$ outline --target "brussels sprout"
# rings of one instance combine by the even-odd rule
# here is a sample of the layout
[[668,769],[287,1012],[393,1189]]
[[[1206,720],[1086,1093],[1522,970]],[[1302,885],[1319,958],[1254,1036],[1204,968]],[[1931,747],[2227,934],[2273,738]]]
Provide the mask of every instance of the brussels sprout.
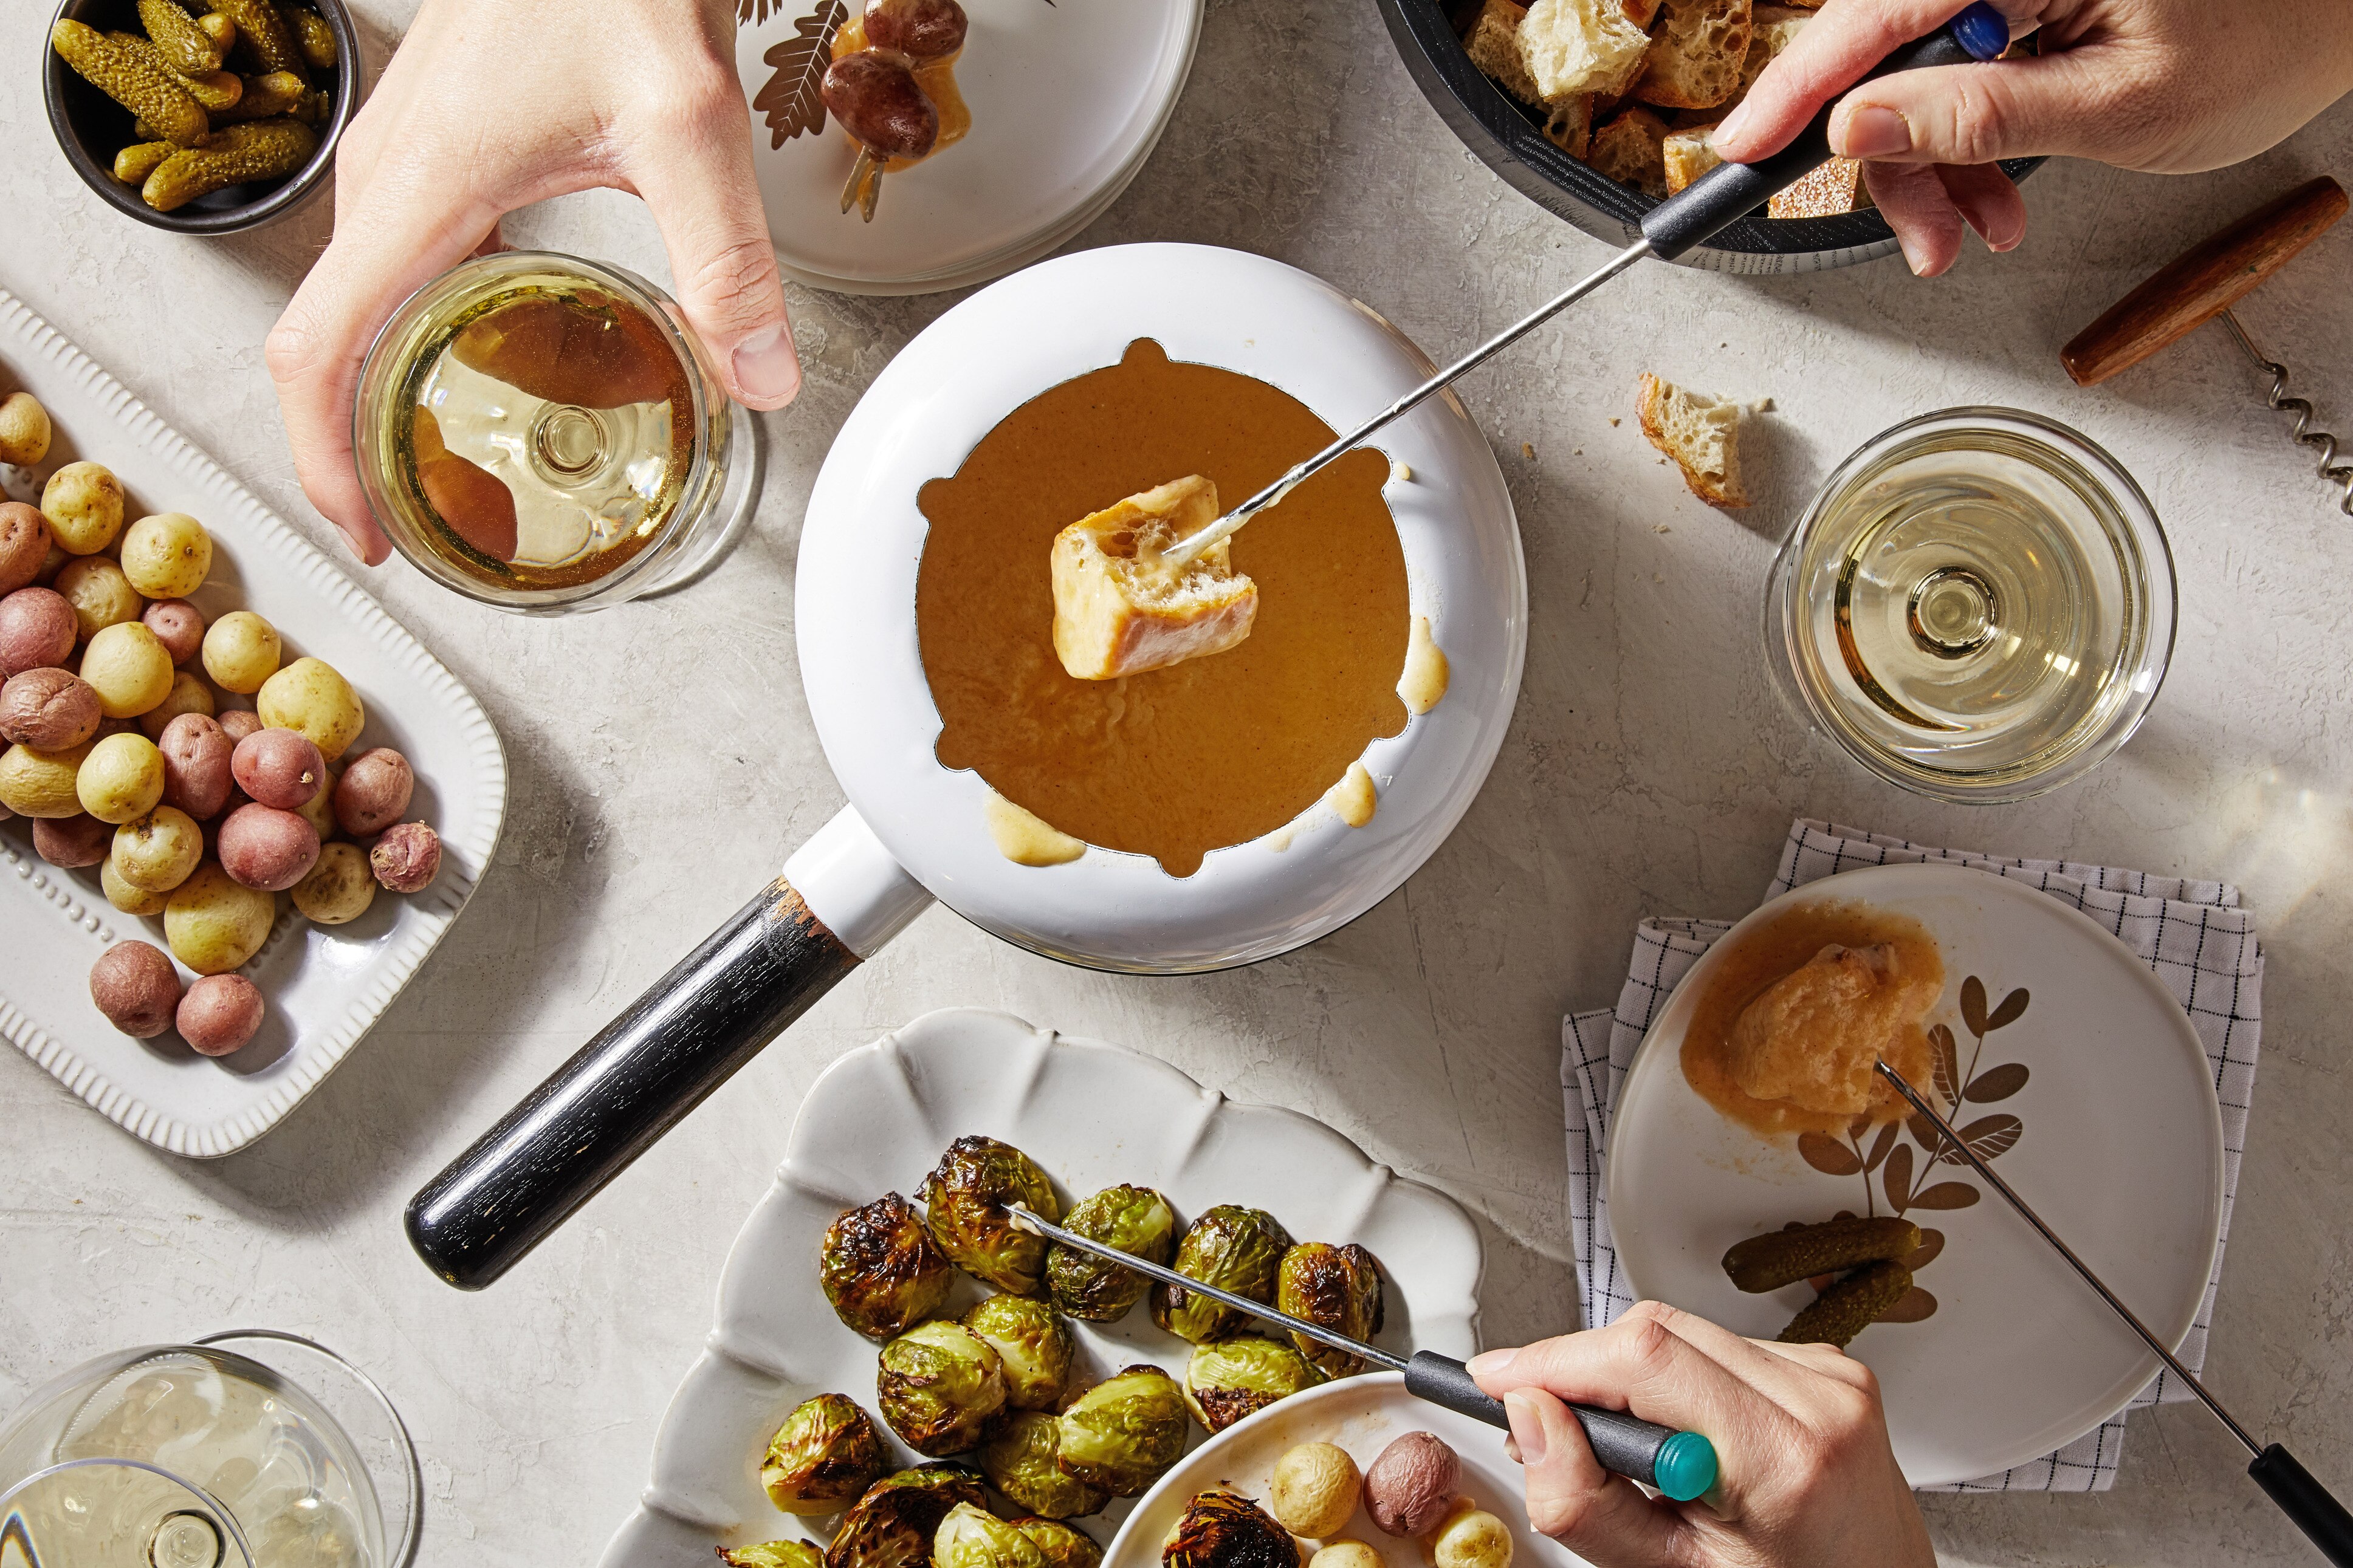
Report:
[[1195,1496],[1163,1549],[1162,1568],[1300,1568],[1299,1550],[1291,1533],[1257,1506],[1253,1500],[1226,1489],[1210,1489]]
[[[1265,1304],[1273,1301],[1281,1260],[1292,1240],[1278,1221],[1263,1211],[1235,1205],[1219,1205],[1204,1213],[1186,1232],[1173,1265],[1179,1273]],[[1247,1326],[1244,1315],[1205,1296],[1159,1283],[1152,1288],[1152,1317],[1158,1326],[1197,1344],[1234,1335]]]
[[992,1426],[989,1436],[975,1457],[991,1484],[1018,1505],[1048,1519],[1062,1519],[1098,1512],[1108,1501],[1108,1493],[1062,1472],[1057,1462],[1060,1425],[1058,1417],[1038,1410],[1010,1412]]
[[944,1518],[935,1534],[933,1553],[934,1568],[1044,1568],[1044,1560],[1037,1545],[1020,1531],[980,1507],[960,1503]]
[[717,1549],[718,1557],[731,1568],[822,1568],[826,1559],[815,1546],[804,1541],[777,1541],[732,1548],[723,1547]]
[[939,1466],[901,1470],[874,1484],[842,1517],[826,1554],[827,1568],[931,1568],[934,1536],[941,1520],[957,1504],[986,1505],[987,1493],[979,1477],[960,1468]]
[[[1099,1192],[1072,1207],[1063,1223],[1066,1229],[1156,1264],[1166,1264],[1174,1249],[1176,1226],[1175,1212],[1162,1195],[1153,1189],[1122,1185]],[[1057,1244],[1048,1250],[1046,1279],[1055,1304],[1071,1317],[1104,1323],[1121,1319],[1145,1293],[1151,1283],[1144,1276],[1078,1249]]]
[[1069,1525],[1050,1518],[1030,1517],[1014,1520],[1010,1522],[1039,1548],[1047,1568],[1101,1568],[1104,1551],[1091,1536]]
[[1239,1337],[1201,1345],[1193,1352],[1186,1372],[1184,1390],[1188,1407],[1207,1430],[1214,1434],[1277,1400],[1304,1390],[1324,1381],[1306,1357],[1288,1343],[1257,1337]]
[[938,1313],[954,1281],[953,1272],[913,1208],[902,1195],[894,1193],[840,1215],[826,1234],[820,1251],[820,1283],[830,1304],[845,1325],[871,1339],[887,1340]]
[[778,1509],[795,1515],[818,1516],[838,1513],[865,1491],[885,1471],[885,1459],[880,1439],[864,1410],[845,1395],[829,1393],[817,1395],[798,1405],[779,1427],[769,1445],[761,1470],[761,1482]]
[[960,1453],[977,1446],[985,1423],[1005,1405],[1006,1386],[1001,1360],[995,1350],[959,1323],[936,1320],[915,1327],[885,1345],[881,1352],[876,1397],[883,1416],[897,1435],[920,1453],[933,1458]]
[[1187,1409],[1180,1386],[1159,1367],[1134,1365],[1082,1394],[1060,1417],[1058,1463],[1063,1473],[1118,1496],[1132,1497],[1145,1492],[1180,1456],[1188,1428]]
[[1059,1223],[1060,1209],[1047,1176],[1025,1153],[995,1139],[970,1135],[955,1141],[925,1182],[923,1195],[927,1225],[937,1246],[955,1266],[1004,1291],[1033,1295],[1040,1289],[1046,1247],[1045,1238],[1016,1228],[1006,1215],[1006,1205],[1020,1201],[1047,1221]]
[[[1276,1304],[1282,1312],[1360,1340],[1369,1340],[1381,1330],[1384,1315],[1383,1288],[1376,1258],[1362,1246],[1335,1247],[1320,1243],[1305,1243],[1291,1247],[1282,1258]],[[1355,1375],[1366,1370],[1365,1359],[1316,1342],[1293,1331],[1292,1340],[1324,1377],[1334,1379]]]
[[1050,1409],[1059,1402],[1067,1380],[1074,1351],[1071,1327],[1044,1302],[1021,1296],[999,1294],[976,1304],[963,1319],[964,1325],[997,1352],[1002,1363],[1008,1406],[1018,1409]]

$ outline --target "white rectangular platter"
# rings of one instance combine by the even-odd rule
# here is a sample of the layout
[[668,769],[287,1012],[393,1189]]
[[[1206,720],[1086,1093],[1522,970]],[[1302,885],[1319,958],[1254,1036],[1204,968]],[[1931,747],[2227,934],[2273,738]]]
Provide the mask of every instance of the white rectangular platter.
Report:
[[160,920],[122,915],[105,901],[94,870],[63,871],[36,857],[26,820],[0,822],[0,1033],[101,1113],[136,1136],[175,1153],[211,1158],[242,1149],[284,1118],[359,1042],[458,917],[491,858],[503,819],[507,773],[497,733],[470,691],[333,563],[4,288],[0,289],[0,391],[29,390],[48,410],[57,432],[49,455],[37,468],[0,470],[16,500],[67,461],[101,461],[126,487],[126,518],[181,510],[203,521],[216,543],[212,579],[192,599],[208,621],[237,607],[255,610],[280,629],[289,660],[308,653],[337,668],[363,698],[368,723],[352,751],[392,745],[412,761],[418,784],[407,818],[433,825],[443,841],[441,869],[433,886],[412,898],[381,894],[360,920],[332,929],[312,927],[284,901],[270,938],[245,968],[269,1005],[263,1030],[241,1050],[216,1060],[196,1055],[170,1032],[146,1042],[117,1033],[90,1001],[90,966],[114,942],[138,937],[164,946]]

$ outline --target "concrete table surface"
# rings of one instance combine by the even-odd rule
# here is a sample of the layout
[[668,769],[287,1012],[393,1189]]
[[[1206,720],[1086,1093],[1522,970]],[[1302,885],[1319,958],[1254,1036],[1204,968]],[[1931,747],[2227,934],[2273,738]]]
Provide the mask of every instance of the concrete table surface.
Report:
[[[475,689],[502,731],[512,775],[506,836],[468,914],[358,1051],[281,1127],[240,1155],[207,1163],[163,1155],[108,1125],[16,1052],[0,1052],[9,1151],[0,1185],[0,1411],[56,1372],[107,1349],[256,1323],[315,1334],[375,1371],[406,1414],[427,1478],[425,1563],[515,1564],[591,1561],[641,1486],[660,1408],[702,1342],[725,1249],[770,1174],[802,1091],[835,1056],[929,1008],[976,1004],[1153,1051],[1229,1094],[1297,1107],[1461,1200],[1486,1237],[1486,1337],[1503,1344],[1575,1326],[1557,1077],[1561,1014],[1613,1001],[1640,916],[1737,916],[1757,901],[1792,816],[1806,814],[1937,842],[2235,880],[2258,915],[2270,959],[2263,1054],[2208,1375],[2242,1418],[2353,1488],[2353,1285],[2342,1218],[2353,1206],[2353,1151],[2343,1132],[2353,993],[2353,531],[2218,328],[2096,392],[2066,382],[2056,345],[2187,242],[2314,173],[2353,171],[2353,102],[2246,167],[2171,180],[2059,163],[2031,181],[2026,244],[1921,283],[1896,263],[1766,282],[1648,266],[1519,346],[1461,389],[1510,480],[1529,558],[1532,613],[1525,684],[1507,746],[1469,818],[1418,877],[1354,926],[1285,959],[1201,979],[1104,977],[1020,953],[934,907],[493,1290],[458,1294],[416,1263],[397,1220],[406,1196],[726,913],[841,801],[808,727],[794,656],[793,570],[801,511],[830,437],[883,363],[959,295],[885,300],[790,290],[807,391],[768,424],[771,464],[756,531],[714,578],[675,598],[563,621],[522,621],[461,602],[398,564],[356,574]],[[1759,587],[1780,529],[1839,458],[1898,417],[1956,404],[2019,405],[2083,427],[2140,477],[2169,529],[2182,589],[2179,644],[2161,702],[2133,744],[2084,783],[2015,808],[1948,808],[1875,783],[1777,706],[1759,662]],[[1077,245],[1181,238],[1260,250],[1333,279],[1440,354],[1501,326],[1606,254],[1475,163],[1419,98],[1366,0],[1212,1],[1192,78],[1167,136],[1135,184]],[[200,243],[135,226],[100,205],[54,150],[31,79],[48,8],[19,4],[0,19],[10,158],[0,165],[0,279],[309,535],[340,551],[297,487],[260,348],[265,333],[330,232],[329,203],[259,235]],[[1949,1563],[2232,1565],[2301,1561],[2304,1548],[2240,1473],[2244,1458],[2200,1409],[2136,1415],[2118,1485],[2105,1496],[1929,1498],[1930,1524]],[[1722,394],[1776,399],[1755,446],[1761,504],[1730,516],[1694,501],[1637,432],[1632,384],[1643,369]],[[2353,224],[2293,262],[2242,314],[2340,430],[2353,426]],[[519,215],[508,236],[667,277],[657,237],[634,199],[596,192]],[[362,0],[376,69],[414,6]]]

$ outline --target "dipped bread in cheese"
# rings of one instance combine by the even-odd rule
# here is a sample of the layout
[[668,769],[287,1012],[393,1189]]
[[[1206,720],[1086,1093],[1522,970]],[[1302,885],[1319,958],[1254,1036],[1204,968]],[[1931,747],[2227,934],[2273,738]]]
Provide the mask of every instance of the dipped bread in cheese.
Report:
[[1127,498],[1066,527],[1056,536],[1051,553],[1054,649],[1066,671],[1077,679],[1105,680],[1152,670],[1230,648],[1248,637],[1257,608],[1258,592],[1251,579],[1232,571],[1229,542],[1221,541],[1178,566],[1163,562],[1162,552],[1216,521],[1220,511],[1214,482],[1195,474]]

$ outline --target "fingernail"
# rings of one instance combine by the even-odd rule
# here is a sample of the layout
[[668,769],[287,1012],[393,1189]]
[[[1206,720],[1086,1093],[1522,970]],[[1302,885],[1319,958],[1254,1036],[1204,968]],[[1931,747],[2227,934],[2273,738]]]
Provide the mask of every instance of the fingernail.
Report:
[[1541,1464],[1546,1451],[1547,1440],[1541,1416],[1533,1399],[1524,1393],[1516,1391],[1506,1395],[1504,1402],[1510,1425],[1511,1439],[1517,1446],[1519,1461],[1525,1467]]
[[1843,156],[1859,159],[1888,156],[1909,152],[1914,144],[1908,121],[1897,110],[1876,105],[1861,105],[1845,116],[1840,151]]
[[732,358],[733,375],[738,387],[750,397],[763,401],[788,399],[797,392],[802,380],[797,358],[787,330],[782,324],[752,334],[738,344]]
[[2014,248],[2023,237],[2023,230],[1996,234],[1989,217],[1982,209],[1982,205],[1973,198],[1957,200],[1956,205],[1965,220],[1985,243],[1990,251],[2000,253]]
[[1751,116],[1750,107],[1745,101],[1715,126],[1710,136],[1711,145],[1720,151],[1726,143],[1736,141],[1742,134]]
[[1518,1353],[1515,1348],[1487,1351],[1472,1357],[1466,1364],[1466,1370],[1474,1376],[1501,1371],[1509,1365]]
[[1524,1463],[1517,1439],[1507,1436],[1504,1446],[1505,1456],[1515,1464]]

